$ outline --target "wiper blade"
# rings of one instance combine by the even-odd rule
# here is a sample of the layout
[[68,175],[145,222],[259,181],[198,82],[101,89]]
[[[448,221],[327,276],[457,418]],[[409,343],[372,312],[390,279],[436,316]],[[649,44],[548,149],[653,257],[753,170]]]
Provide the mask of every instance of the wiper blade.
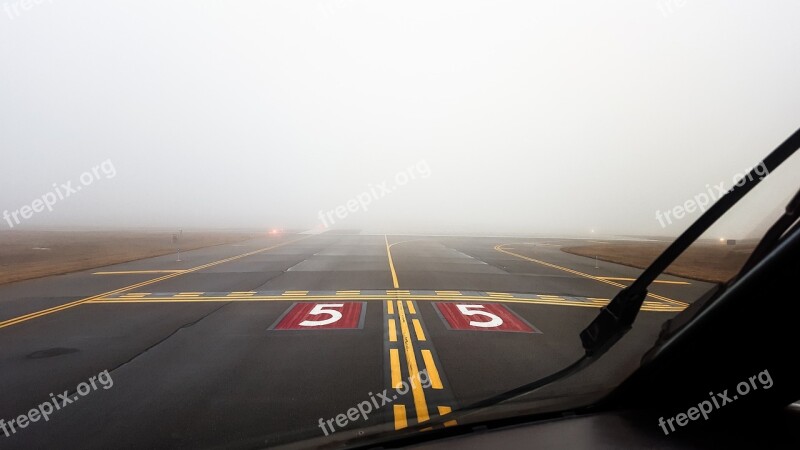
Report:
[[756,172],[756,167],[766,167],[768,176],[800,147],[800,129],[798,129],[748,173],[739,183],[735,185],[715,203],[683,233],[628,287],[619,292],[586,329],[581,332],[580,337],[587,355],[601,355],[615,344],[631,327],[647,294],[647,287],[682,253],[723,215],[761,181],[762,177]]

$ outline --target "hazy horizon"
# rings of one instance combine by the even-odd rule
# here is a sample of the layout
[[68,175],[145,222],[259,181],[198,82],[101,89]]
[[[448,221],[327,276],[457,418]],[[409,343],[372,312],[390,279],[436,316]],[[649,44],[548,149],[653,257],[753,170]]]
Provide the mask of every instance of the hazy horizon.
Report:
[[[0,230],[83,227],[189,229],[213,228],[254,229],[360,229],[367,233],[469,233],[491,235],[676,236],[700,215],[697,211],[667,223],[657,215],[713,193],[715,184],[730,188],[736,175],[755,165],[800,125],[800,35],[793,21],[800,13],[799,3],[627,1],[617,3],[440,1],[371,2],[362,0],[201,2],[43,2],[26,9],[19,1],[5,2],[0,16],[0,141],[4,163],[0,168]],[[773,220],[778,207],[794,193],[800,166],[796,157],[708,236],[751,237]]]

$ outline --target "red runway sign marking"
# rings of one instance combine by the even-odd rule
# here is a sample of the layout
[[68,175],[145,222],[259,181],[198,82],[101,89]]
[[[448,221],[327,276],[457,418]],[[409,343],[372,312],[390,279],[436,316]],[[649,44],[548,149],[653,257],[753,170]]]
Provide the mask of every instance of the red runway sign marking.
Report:
[[366,306],[364,302],[332,302],[328,303],[308,302],[294,303],[270,328],[276,330],[308,330],[331,329],[359,329],[363,328]]
[[503,305],[499,304],[487,303],[482,304],[477,303],[436,302],[434,306],[448,329],[453,330],[494,331],[531,333],[541,333],[537,329]]

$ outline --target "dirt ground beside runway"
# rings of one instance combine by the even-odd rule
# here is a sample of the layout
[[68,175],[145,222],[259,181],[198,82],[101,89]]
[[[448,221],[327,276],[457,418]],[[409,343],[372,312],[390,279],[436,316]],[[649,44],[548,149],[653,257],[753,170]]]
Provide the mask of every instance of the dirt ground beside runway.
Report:
[[[728,280],[738,272],[754,249],[756,242],[749,241],[730,246],[716,242],[699,242],[694,244],[688,249],[671,265],[667,268],[666,273],[673,275],[702,281],[715,282],[724,282]],[[629,241],[621,242],[609,241],[601,244],[566,247],[562,248],[563,252],[594,258],[605,261],[644,269],[662,253],[668,246],[669,242],[635,242]]]
[[[0,284],[52,275],[62,274],[145,258],[175,253],[177,248],[173,241],[173,231],[46,231],[9,230],[0,232]],[[233,243],[264,235],[266,233],[246,232],[184,231],[180,240],[180,249],[184,251],[223,244]]]

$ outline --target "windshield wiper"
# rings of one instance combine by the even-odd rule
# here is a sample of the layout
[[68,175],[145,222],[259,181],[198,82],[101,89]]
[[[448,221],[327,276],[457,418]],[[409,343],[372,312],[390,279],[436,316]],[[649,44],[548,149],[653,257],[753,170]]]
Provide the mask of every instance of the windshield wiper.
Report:
[[[713,205],[657,257],[631,285],[618,292],[608,305],[602,308],[600,314],[579,334],[585,353],[576,361],[563,369],[524,385],[463,407],[445,416],[411,426],[403,430],[400,435],[396,432],[391,433],[393,443],[403,439],[403,435],[413,436],[424,429],[429,430],[450,421],[461,419],[479,413],[486,408],[530,393],[544,386],[569,376],[583,369],[598,359],[626,334],[630,330],[648,292],[647,287],[682,253],[736,203],[761,181],[762,177],[755,168],[767,167],[767,176],[794,153],[800,146],[800,129],[798,129],[749,172],[740,183],[735,185]],[[797,207],[797,196],[787,208],[787,214],[796,218]]]
[[723,215],[761,181],[762,177],[756,171],[756,167],[767,167],[767,176],[794,153],[800,146],[800,128],[767,156],[742,179],[743,184],[736,184],[683,233],[629,286],[619,292],[586,329],[581,332],[580,337],[587,355],[601,355],[615,344],[631,327],[647,294],[647,287],[682,253]]

